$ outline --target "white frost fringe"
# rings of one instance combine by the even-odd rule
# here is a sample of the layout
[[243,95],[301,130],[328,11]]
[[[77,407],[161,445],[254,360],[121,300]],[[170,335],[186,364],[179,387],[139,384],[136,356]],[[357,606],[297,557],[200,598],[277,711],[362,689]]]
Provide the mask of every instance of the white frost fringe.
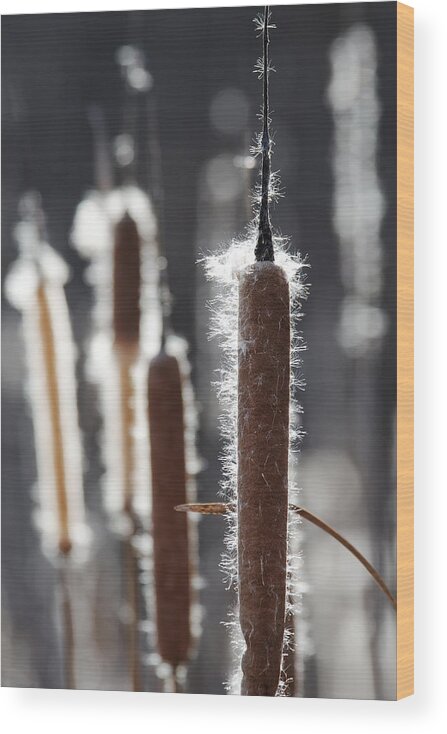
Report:
[[[210,254],[203,259],[207,277],[217,285],[219,292],[210,305],[212,312],[210,338],[218,337],[223,353],[223,363],[214,384],[222,410],[220,421],[225,446],[221,458],[223,475],[220,494],[225,502],[237,504],[237,413],[238,349],[243,348],[238,336],[238,305],[239,277],[248,266],[253,264],[257,233],[255,225],[251,225],[245,239],[234,240],[217,254]],[[298,416],[302,412],[297,400],[297,390],[305,387],[299,370],[301,362],[299,354],[305,348],[296,324],[301,316],[301,301],[307,294],[304,273],[305,264],[300,255],[291,255],[286,249],[287,241],[278,236],[274,236],[275,263],[283,268],[289,280],[291,313],[291,383],[290,464],[295,464],[301,431],[298,424]],[[293,610],[299,601],[301,590],[297,576],[300,560],[300,556],[296,549],[295,529],[300,523],[299,517],[291,514],[289,518],[289,537],[287,611]],[[227,585],[237,590],[237,512],[228,514],[225,547],[221,563]],[[244,642],[240,631],[237,607],[229,612],[229,619],[225,624],[231,629],[231,640],[235,653],[235,670],[226,688],[231,694],[240,691],[240,661],[244,648]],[[295,502],[298,490],[291,482],[289,486],[289,502]],[[286,681],[281,679],[278,695],[283,695]],[[285,651],[289,643],[286,633],[284,644]]]
[[[103,477],[104,505],[117,532],[126,536],[128,529],[122,510],[123,490],[123,469],[121,456],[119,367],[113,345],[114,338],[112,329],[113,309],[112,299],[114,227],[127,210],[136,223],[142,243],[141,250],[140,355],[133,367],[134,401],[134,506],[145,532],[137,534],[132,540],[138,555],[139,577],[145,599],[147,618],[139,627],[148,634],[149,649],[155,648],[152,541],[151,530],[151,495],[150,441],[147,408],[147,381],[149,360],[158,353],[161,341],[162,317],[159,293],[159,274],[157,234],[157,224],[151,201],[143,191],[135,186],[126,186],[104,194],[97,191],[90,192],[79,205],[75,216],[72,234],[73,243],[81,255],[92,260],[87,275],[88,282],[93,285],[96,296],[94,312],[94,331],[90,342],[87,368],[90,380],[98,385],[100,394],[103,429],[102,447],[105,472]],[[200,469],[200,464],[196,451],[197,411],[191,383],[186,341],[177,336],[169,335],[165,346],[166,352],[177,358],[182,376],[182,390],[184,405],[185,439],[185,454],[188,496],[191,502],[195,500],[195,476]],[[193,638],[200,637],[202,610],[197,601],[191,605],[191,625]],[[154,666],[159,677],[169,677],[170,667],[163,663],[155,652],[147,656],[146,662]],[[191,544],[196,544],[196,520],[191,516]],[[193,589],[200,589],[201,581],[197,574],[192,579]]]
[[[188,343],[181,337],[171,334],[166,339],[165,350],[167,354],[176,358],[180,368],[184,418],[186,485],[187,502],[196,502],[196,476],[201,469],[201,462],[196,450],[196,436],[198,428],[198,417],[195,397],[191,381],[191,368],[188,358]],[[147,617],[146,621],[141,624],[141,630],[147,634],[149,650],[155,651],[157,645],[155,624],[152,620],[156,619],[153,570],[152,538],[149,527],[149,533],[134,539],[139,555],[140,578],[144,595]],[[201,517],[192,513],[188,516],[189,530],[190,557],[197,562],[197,567],[192,567],[191,585],[192,597],[190,608],[190,619],[192,642],[192,657],[195,653],[197,643],[201,635],[204,610],[199,599],[199,592],[203,587],[203,582],[198,572],[198,523]],[[160,680],[169,680],[172,675],[171,666],[162,660],[158,652],[151,652],[146,659],[147,664],[153,667]],[[186,677],[187,669],[181,667],[176,671],[180,680]],[[150,438],[148,434],[147,451],[150,446]]]
[[127,534],[126,521],[122,514],[123,492],[123,472],[120,429],[120,397],[119,366],[113,345],[113,262],[114,228],[127,211],[136,223],[141,241],[141,292],[140,355],[133,367],[135,422],[133,438],[135,467],[134,486],[134,508],[146,528],[150,517],[150,469],[148,461],[147,402],[147,360],[156,354],[159,348],[161,333],[161,313],[158,295],[158,268],[157,223],[149,197],[137,186],[129,185],[103,193],[93,190],[80,202],[75,215],[72,233],[72,241],[79,253],[92,261],[85,277],[94,288],[96,297],[94,309],[94,330],[90,341],[87,366],[89,379],[98,385],[103,419],[103,433],[102,448],[105,471],[103,478],[104,505],[117,531]]

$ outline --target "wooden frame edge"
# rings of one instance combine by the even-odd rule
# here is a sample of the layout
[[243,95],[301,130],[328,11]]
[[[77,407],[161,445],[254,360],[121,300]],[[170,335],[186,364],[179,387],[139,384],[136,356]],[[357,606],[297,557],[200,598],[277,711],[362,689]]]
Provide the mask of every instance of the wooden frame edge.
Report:
[[413,100],[414,78],[414,8],[398,3],[397,8],[397,659],[396,698],[401,699],[414,693],[414,502],[413,493],[414,471],[414,425],[413,408],[414,338],[413,315],[414,291],[413,279],[414,243],[413,223],[414,219],[414,161],[413,156],[414,104]]

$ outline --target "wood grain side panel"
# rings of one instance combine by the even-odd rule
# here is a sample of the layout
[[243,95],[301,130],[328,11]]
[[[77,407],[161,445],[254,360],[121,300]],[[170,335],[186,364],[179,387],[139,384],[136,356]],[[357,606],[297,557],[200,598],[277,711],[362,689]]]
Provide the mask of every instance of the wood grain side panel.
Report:
[[413,147],[414,111],[413,107],[414,21],[414,9],[397,2],[397,692],[397,699],[411,695],[414,691],[414,602],[413,598],[414,586],[414,540],[413,465],[414,461],[413,442],[413,362],[414,356],[413,337],[413,248],[414,244],[413,225],[414,196],[413,191]]

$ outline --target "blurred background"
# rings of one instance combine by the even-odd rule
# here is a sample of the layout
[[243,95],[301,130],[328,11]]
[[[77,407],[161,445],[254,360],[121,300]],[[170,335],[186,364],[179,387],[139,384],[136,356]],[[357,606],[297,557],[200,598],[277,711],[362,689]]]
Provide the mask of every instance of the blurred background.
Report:
[[[216,343],[208,341],[209,311],[205,304],[214,294],[197,260],[241,232],[250,217],[248,195],[259,168],[248,150],[260,125],[261,84],[252,68],[262,49],[252,22],[256,8],[239,8],[6,16],[2,24],[3,107],[2,278],[18,256],[13,231],[18,219],[18,200],[29,188],[41,192],[50,243],[69,264],[71,275],[66,291],[77,352],[78,407],[85,459],[84,489],[90,520],[97,532],[106,534],[99,484],[103,470],[98,443],[102,423],[96,387],[85,376],[86,345],[91,331],[92,290],[85,278],[86,265],[69,241],[74,215],[81,198],[95,185],[93,139],[88,110],[100,105],[111,139],[127,131],[129,102],[117,60],[117,49],[130,44],[142,50],[154,82],[159,122],[165,217],[165,243],[173,301],[172,319],[176,332],[187,339],[199,416],[198,450],[204,467],[197,480],[199,501],[216,501],[220,474],[219,406],[211,385],[220,357]],[[310,292],[301,326],[308,349],[302,357],[306,389],[302,396],[304,437],[295,479],[301,489],[300,502],[342,532],[380,571],[393,591],[395,587],[396,207],[396,3],[273,6],[271,99],[274,139],[273,170],[279,170],[284,194],[272,212],[273,225],[291,240],[290,250],[308,256]],[[2,684],[8,686],[59,687],[61,663],[54,618],[55,570],[42,552],[31,514],[36,465],[30,412],[24,389],[26,374],[20,314],[2,298]],[[395,632],[393,611],[360,565],[319,528],[302,526],[302,610],[296,624],[303,629],[300,696],[392,699],[395,695]],[[223,546],[224,521],[210,516],[199,524],[199,540],[203,633],[188,675],[188,692],[224,694],[232,659],[224,622],[233,599],[225,587],[218,567]],[[113,623],[103,626],[103,657],[86,656],[81,666],[81,688],[126,689],[121,654],[108,654]],[[113,556],[84,571],[91,594],[100,587],[104,605],[115,597]],[[136,172],[140,186],[148,188],[147,166],[136,150]],[[148,672],[147,689],[156,688]],[[138,134],[144,140],[144,119]]]

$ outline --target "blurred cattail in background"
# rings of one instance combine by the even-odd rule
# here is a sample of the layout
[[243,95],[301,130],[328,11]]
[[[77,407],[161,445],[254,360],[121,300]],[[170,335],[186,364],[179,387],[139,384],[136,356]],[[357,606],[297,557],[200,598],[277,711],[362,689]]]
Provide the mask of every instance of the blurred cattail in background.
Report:
[[[75,219],[72,237],[78,249],[93,258],[89,276],[97,293],[95,346],[92,344],[92,364],[97,360],[96,378],[102,387],[105,442],[105,503],[116,527],[126,534],[124,568],[131,620],[129,649],[131,654],[130,666],[134,689],[140,689],[139,630],[143,628],[152,632],[149,645],[158,651],[147,659],[156,662],[156,673],[177,691],[184,685],[186,670],[198,629],[199,613],[196,597],[198,563],[194,521],[176,514],[173,506],[194,498],[193,475],[197,468],[194,447],[196,417],[184,342],[172,335],[169,325],[169,301],[163,235],[163,193],[155,108],[148,93],[153,83],[139,83],[152,78],[143,67],[144,58],[138,49],[125,46],[116,54],[136,117],[136,100],[142,95],[149,139],[146,144],[147,167],[156,206],[154,210],[150,199],[136,184],[132,163],[136,142],[129,158],[122,156],[123,136],[117,141],[116,157],[127,180],[120,188],[109,190],[101,182],[108,178],[97,174],[97,190],[80,203]],[[105,133],[101,118],[96,111],[92,120],[96,133],[97,161],[101,160],[100,151],[105,149]],[[143,590],[149,619],[140,626],[139,594]],[[104,234],[104,246],[95,245],[90,233],[101,226]],[[135,128],[135,118],[128,123]],[[86,222],[92,216],[92,227]]]
[[[149,470],[147,444],[147,422],[143,407],[146,403],[145,358],[155,351],[161,328],[158,294],[157,243],[157,225],[149,197],[131,179],[119,187],[109,188],[111,178],[97,165],[96,173],[97,189],[86,196],[77,208],[72,233],[73,242],[81,254],[90,258],[91,264],[86,277],[94,287],[96,298],[87,367],[91,380],[98,385],[103,423],[102,449],[104,470],[103,487],[104,507],[110,518],[111,526],[122,540],[123,561],[122,565],[125,603],[122,612],[127,625],[130,676],[132,688],[139,691],[142,687],[140,669],[140,589],[138,569],[139,552],[135,546],[136,535],[149,526],[150,503]],[[108,159],[100,153],[108,149],[104,124],[100,111],[92,110],[91,120],[95,136],[96,162]],[[145,337],[143,346],[141,336],[143,332]]]
[[285,626],[287,554],[290,369],[290,312],[288,283],[284,271],[269,259],[255,264],[241,273],[239,289],[238,439],[238,559],[239,619],[246,646],[242,662],[243,679],[241,693],[245,695],[275,695],[279,684]]
[[22,198],[20,206],[22,219],[15,232],[20,254],[8,275],[5,284],[6,295],[12,304],[21,311],[28,376],[28,393],[32,414],[37,466],[36,519],[44,551],[59,570],[59,575],[64,625],[66,669],[66,687],[75,687],[73,653],[73,627],[69,591],[69,560],[80,561],[85,559],[90,535],[86,526],[83,489],[83,464],[77,406],[75,371],[76,356],[64,288],[69,275],[68,267],[47,242],[44,218],[38,194],[30,193]]
[[[149,181],[157,216],[159,252],[159,301],[162,314],[162,326],[158,352],[149,362],[147,376],[147,404],[152,496],[151,528],[153,561],[152,582],[148,597],[148,608],[154,620],[154,645],[157,651],[155,656],[157,673],[165,681],[165,689],[177,692],[185,690],[187,671],[200,631],[200,609],[197,593],[199,584],[197,535],[195,519],[175,512],[175,506],[195,499],[195,477],[198,467],[195,445],[197,417],[194,396],[190,379],[190,367],[187,357],[187,344],[173,333],[171,318],[172,299],[168,279],[168,263],[165,238],[165,212],[161,152],[158,127],[158,117],[155,97],[152,90],[146,97],[146,112],[148,136],[148,165]],[[144,56],[135,49],[133,54],[126,54],[131,61],[125,68],[128,84],[135,88],[133,77],[144,79]],[[152,83],[141,90],[146,93],[152,88]]]
[[130,534],[124,544],[124,573],[128,597],[128,609],[130,617],[129,636],[130,669],[133,691],[141,690],[139,644],[139,622],[140,614],[137,558],[133,547],[132,538],[137,529],[133,507],[135,462],[133,437],[135,429],[135,393],[132,374],[132,368],[139,355],[140,319],[140,283],[141,273],[140,250],[140,238],[136,224],[127,211],[114,229],[113,272],[113,322],[114,348],[118,365],[119,377],[121,450],[123,489],[123,510],[130,522]]
[[36,518],[41,534],[43,548],[52,557],[58,554],[81,553],[89,539],[85,519],[82,473],[82,454],[77,409],[75,371],[76,356],[64,288],[69,276],[68,266],[47,242],[38,194],[27,194],[21,201],[22,220],[15,232],[21,254],[8,274],[5,285],[5,292],[11,303],[21,311],[28,372],[28,393],[32,411],[38,472]]

